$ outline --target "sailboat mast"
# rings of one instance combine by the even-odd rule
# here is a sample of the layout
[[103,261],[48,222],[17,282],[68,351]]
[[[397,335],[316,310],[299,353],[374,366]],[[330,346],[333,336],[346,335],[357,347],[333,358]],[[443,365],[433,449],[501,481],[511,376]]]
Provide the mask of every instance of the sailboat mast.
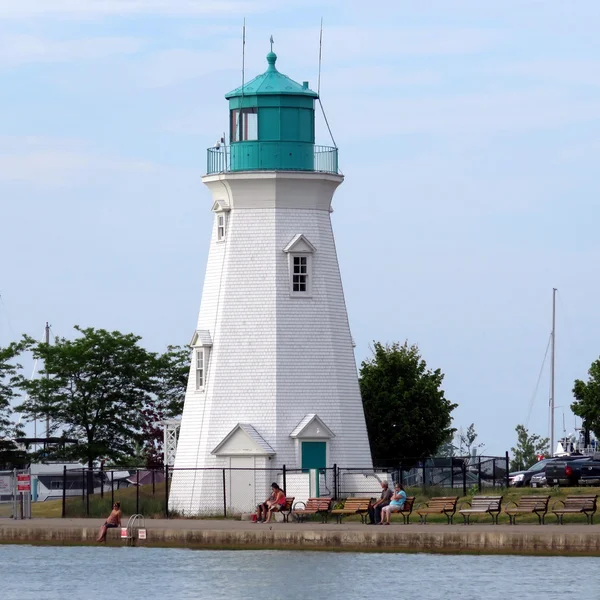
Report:
[[555,321],[556,313],[556,295],[557,289],[553,287],[552,314],[552,323],[551,346],[551,370],[550,393],[550,448],[551,456],[553,456],[555,451],[555,444],[554,435],[555,427],[554,423],[555,401],[555,354],[556,332],[556,325]]
[[[48,322],[46,322],[45,331],[45,342],[48,346],[50,343],[50,327]],[[49,416],[46,416],[46,438],[48,439],[50,436],[50,420]],[[47,369],[45,366],[46,372],[46,378],[49,378],[49,374]]]

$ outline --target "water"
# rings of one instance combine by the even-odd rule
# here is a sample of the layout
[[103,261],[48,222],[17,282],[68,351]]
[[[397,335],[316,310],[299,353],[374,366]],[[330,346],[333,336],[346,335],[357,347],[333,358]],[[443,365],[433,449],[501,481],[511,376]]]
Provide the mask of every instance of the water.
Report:
[[41,547],[0,545],[0,599],[5,600],[63,600],[67,598],[86,600],[117,598],[127,600],[178,599],[212,600],[227,599],[264,600],[270,597],[285,600],[321,598],[352,600],[381,597],[408,598],[415,600],[459,600],[555,599],[598,599],[600,592],[600,558],[482,556],[264,551],[198,551],[173,549],[83,547]]

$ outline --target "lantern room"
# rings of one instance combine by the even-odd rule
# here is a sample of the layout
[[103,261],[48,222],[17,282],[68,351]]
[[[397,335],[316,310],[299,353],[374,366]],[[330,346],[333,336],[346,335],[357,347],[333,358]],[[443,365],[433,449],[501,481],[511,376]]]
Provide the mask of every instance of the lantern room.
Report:
[[267,56],[267,71],[224,96],[229,102],[229,147],[215,147],[208,150],[208,173],[267,170],[315,171],[337,173],[337,148],[315,146],[315,104],[318,94],[310,89],[308,82],[297,83],[276,69],[277,55],[271,51]]

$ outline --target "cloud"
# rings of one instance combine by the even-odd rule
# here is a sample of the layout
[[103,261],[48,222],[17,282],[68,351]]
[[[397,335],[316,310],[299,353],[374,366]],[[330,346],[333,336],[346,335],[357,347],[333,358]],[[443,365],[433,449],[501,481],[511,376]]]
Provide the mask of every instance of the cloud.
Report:
[[510,75],[522,76],[526,78],[556,82],[566,84],[600,86],[600,61],[582,60],[536,60],[534,61],[525,61],[495,68],[495,72]]
[[143,45],[143,40],[135,38],[120,37],[88,38],[76,40],[60,41],[45,39],[29,35],[12,35],[0,37],[0,64],[11,65],[39,62],[66,62],[79,60],[103,58],[111,55],[134,54],[140,51]]
[[0,19],[22,19],[53,16],[60,17],[88,18],[108,16],[119,16],[143,14],[166,15],[170,16],[236,14],[242,15],[271,7],[276,3],[270,0],[0,0]]
[[[552,88],[540,88],[535,90],[499,91],[481,91],[468,94],[460,94],[448,92],[406,97],[398,94],[386,93],[383,97],[369,98],[367,103],[363,97],[335,96],[335,89],[327,97],[327,110],[330,121],[340,125],[333,130],[341,131],[344,137],[370,137],[374,131],[384,132],[388,135],[418,133],[451,134],[478,134],[494,132],[523,131],[534,129],[556,128],[566,124],[586,122],[600,117],[600,107],[594,98],[581,99],[565,91]],[[353,123],[351,127],[341,125],[345,123]]]
[[82,143],[75,140],[54,139],[35,137],[18,137],[0,137],[0,183],[18,183],[30,185],[34,187],[69,187],[83,183],[89,183],[91,179],[104,176],[108,173],[147,173],[158,170],[159,166],[149,162],[116,157],[109,157],[98,155],[91,151]]

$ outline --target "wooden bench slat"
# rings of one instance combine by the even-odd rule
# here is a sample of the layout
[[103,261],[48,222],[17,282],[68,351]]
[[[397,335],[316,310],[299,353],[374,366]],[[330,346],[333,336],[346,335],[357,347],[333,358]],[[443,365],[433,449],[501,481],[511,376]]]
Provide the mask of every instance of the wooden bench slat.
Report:
[[539,524],[543,524],[545,520],[545,516],[548,511],[548,504],[551,496],[523,496],[517,500],[516,506],[505,507],[505,512],[509,517],[511,524],[515,524],[517,514],[536,514],[539,520]]
[[420,517],[422,523],[426,523],[426,516],[429,514],[444,514],[447,518],[450,525],[453,521],[453,517],[456,510],[456,505],[458,501],[458,496],[454,497],[437,497],[431,498],[424,508],[417,508],[416,512]]
[[311,515],[320,514],[324,523],[326,520],[331,506],[332,498],[309,498],[305,504],[304,509],[299,509],[293,508],[292,514],[300,521],[300,517]]
[[551,511],[557,518],[558,524],[562,524],[564,514],[585,514],[588,524],[593,524],[593,518],[597,508],[597,495],[583,495],[579,496],[567,496],[564,501],[558,501],[562,506],[556,507],[556,502]]

